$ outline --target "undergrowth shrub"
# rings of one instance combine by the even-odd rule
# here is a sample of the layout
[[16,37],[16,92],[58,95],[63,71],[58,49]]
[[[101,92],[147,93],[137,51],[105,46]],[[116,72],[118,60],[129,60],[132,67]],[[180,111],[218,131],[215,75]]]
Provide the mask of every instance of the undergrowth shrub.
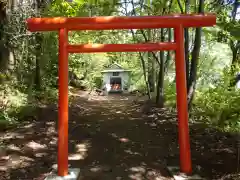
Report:
[[165,102],[166,106],[170,106],[171,107],[176,105],[176,84],[173,82],[167,81],[167,80],[163,83],[165,83],[164,85],[165,91],[164,96],[165,94]]
[[[222,131],[233,132],[240,132],[240,89],[236,89],[235,87],[230,87],[230,79],[232,79],[232,75],[229,72],[229,70],[223,70],[221,78],[217,81],[215,81],[212,87],[204,88],[200,88],[196,89],[194,101],[193,100],[191,108],[189,111],[191,121],[199,121],[215,127]],[[176,103],[176,86],[175,82],[170,82],[172,81],[165,80],[164,88],[165,102],[165,106],[171,107],[175,107]]]
[[218,88],[210,89],[206,91],[201,93],[195,101],[197,108],[196,110],[195,108],[196,113],[200,115],[205,117],[204,119],[210,124],[217,126],[225,131],[239,131],[240,125],[240,91],[230,90],[225,89],[225,88],[220,87]]
[[0,89],[0,130],[2,130],[12,126],[14,126],[23,121],[27,120],[28,117],[32,117],[36,115],[35,110],[42,104],[52,103],[56,103],[57,102],[58,94],[58,90],[53,88],[46,88],[43,90],[38,92],[33,89],[28,90],[27,87],[24,91],[23,89],[25,88],[19,88],[19,86],[17,82],[13,80],[14,81],[6,82],[5,80],[4,84],[1,84]]
[[12,124],[16,123],[16,117],[12,116],[12,114],[16,114],[20,111],[21,107],[27,104],[27,95],[21,92],[12,85],[12,86],[9,84],[2,84],[0,87],[0,122],[1,126],[5,126],[9,124]]
[[132,77],[131,84],[130,82],[129,90],[130,92],[133,91],[137,90],[143,93],[146,93],[147,92],[146,83],[143,76],[139,76],[141,77],[138,77],[138,79],[133,79],[136,77]]
[[230,88],[229,85],[230,80],[229,79],[229,74],[225,72],[222,79],[217,83],[215,87],[207,89],[208,90],[197,92],[194,103],[195,105],[193,110],[192,110],[195,115],[205,117],[203,118],[206,123],[211,124],[220,129],[224,131],[239,132],[240,132],[240,105],[239,107],[240,101],[240,90],[236,89],[233,87]]

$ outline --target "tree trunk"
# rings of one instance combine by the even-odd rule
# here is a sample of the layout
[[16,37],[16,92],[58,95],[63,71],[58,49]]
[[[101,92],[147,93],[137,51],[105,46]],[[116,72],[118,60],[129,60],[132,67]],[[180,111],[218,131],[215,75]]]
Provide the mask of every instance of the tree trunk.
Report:
[[156,66],[156,62],[154,58],[153,57],[152,53],[151,53],[152,67],[152,79],[153,85],[152,89],[153,87],[153,92],[157,91],[156,90],[156,85],[157,77]]
[[35,39],[36,37],[37,48],[36,46],[36,51],[35,62],[36,60],[35,64],[36,66],[35,73],[35,86],[36,90],[40,90],[41,88],[41,72],[40,74],[41,68],[41,49],[42,39],[41,34],[37,33]]
[[[169,64],[171,60],[171,51],[169,51],[168,50],[167,55],[164,67],[164,72],[166,75],[169,65]],[[168,42],[171,42],[173,38],[173,36],[172,29],[170,28],[168,28]]]
[[[39,33],[37,33],[35,37],[36,43],[35,61],[36,68],[35,71],[35,86],[36,90],[41,90],[41,60],[42,50],[41,45],[42,47],[43,36]],[[34,6],[37,15],[41,15],[42,12],[44,8],[44,4],[45,5],[43,0],[35,0],[33,3],[33,8]]]
[[[154,69],[154,65],[152,56],[151,52],[147,52],[148,66],[148,82],[150,90],[150,92],[154,92],[155,90],[155,86],[154,75],[155,77]],[[152,40],[151,31],[152,30],[148,30],[147,32],[148,38],[147,36],[148,41],[151,41]]]
[[[149,85],[147,75],[147,71],[146,66],[143,55],[142,56],[141,52],[139,52],[139,56],[141,61],[143,72],[144,78],[145,84],[146,82],[146,86],[147,90],[146,88],[147,92],[148,98],[151,99],[151,94]],[[134,42],[135,41],[136,42],[135,34],[134,33],[132,29],[131,32]]]
[[[200,50],[201,44],[201,40],[202,28],[196,28],[195,38],[193,51],[192,52],[192,56],[190,70],[189,83],[188,100],[188,106],[190,109],[192,101],[193,100],[196,86],[197,74],[197,69],[199,57]],[[203,13],[204,11],[204,0],[199,0],[199,6],[198,13]]]
[[[187,93],[189,90],[189,28],[185,28],[184,31],[185,44],[184,42],[185,50],[185,57],[186,69],[186,73],[187,89]],[[186,0],[185,5],[185,13],[187,14],[189,13],[190,1],[188,0]]]
[[0,42],[2,40],[3,36],[4,25],[7,17],[6,14],[6,3],[2,2],[0,2]]
[[[5,72],[5,73],[8,72],[14,68],[13,62],[14,60],[13,55],[12,57],[13,53],[11,50],[9,38],[9,35],[5,33],[4,32],[5,29],[4,29],[7,24],[8,17],[7,10],[8,5],[7,2],[0,2],[0,71]],[[10,11],[12,10],[11,8]],[[12,66],[9,66],[10,65]]]
[[147,62],[148,66],[148,82],[150,90],[150,92],[154,92],[155,88],[154,87],[155,82],[154,81],[154,73],[153,62],[152,57],[150,52],[147,53],[148,64]]
[[143,70],[144,78],[146,85],[148,98],[151,99],[151,93],[149,85],[147,78],[147,73],[146,66],[143,55],[139,52],[139,55],[141,62]]
[[[161,63],[160,65],[158,77],[157,94],[156,100],[156,104],[161,108],[165,107],[164,106],[164,73],[165,75],[164,70],[165,60],[164,55],[164,51],[160,51],[160,63]],[[161,31],[161,42],[164,42],[164,28],[162,28]]]
[[[232,65],[236,65],[238,62],[238,57],[237,59],[238,55],[239,48],[234,47],[230,49],[232,49]],[[240,46],[240,41],[238,42],[239,44]]]
[[[18,3],[17,0],[9,0],[9,5],[8,5],[11,10],[14,10]],[[19,4],[20,4],[20,3],[19,2]]]

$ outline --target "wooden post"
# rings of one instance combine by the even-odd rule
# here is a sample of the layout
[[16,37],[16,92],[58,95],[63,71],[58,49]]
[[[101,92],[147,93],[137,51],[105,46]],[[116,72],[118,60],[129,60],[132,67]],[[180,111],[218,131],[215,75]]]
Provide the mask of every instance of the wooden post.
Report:
[[182,25],[180,25],[174,29],[174,34],[175,42],[177,46],[175,53],[176,78],[177,101],[178,121],[179,140],[180,156],[180,168],[182,172],[189,174],[192,172],[191,158],[190,147],[189,137],[188,118],[188,113],[187,94],[186,75],[185,71],[186,71],[185,67],[184,40],[184,30]]
[[61,176],[66,176],[68,173],[68,54],[67,50],[68,40],[68,34],[66,28],[64,28],[59,30],[59,71],[58,69],[59,78],[58,83],[59,81],[59,91],[58,114],[59,118],[58,127],[58,175]]

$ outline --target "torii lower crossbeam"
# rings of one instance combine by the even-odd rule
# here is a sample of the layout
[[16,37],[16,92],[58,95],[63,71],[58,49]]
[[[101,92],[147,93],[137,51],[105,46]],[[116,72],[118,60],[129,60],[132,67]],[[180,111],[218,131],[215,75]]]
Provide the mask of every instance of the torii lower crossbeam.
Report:
[[[183,15],[176,14],[178,15],[162,16],[151,16],[129,17],[85,17],[65,18],[61,17],[55,18],[31,18],[27,20],[28,29],[31,31],[59,31],[59,115],[58,138],[58,175],[62,177],[66,176],[68,173],[68,53],[82,53],[105,52],[119,52],[150,51],[175,50],[175,54],[177,98],[178,122],[180,156],[180,168],[182,172],[189,174],[192,170],[189,136],[187,98],[185,65],[184,48],[184,28],[189,27],[193,27],[212,26],[216,24],[216,16],[213,14]],[[149,43],[141,44],[110,44],[106,45],[102,44],[92,45],[68,45],[68,31],[75,30],[98,30],[121,29],[149,29],[151,28],[174,28],[174,42]]]

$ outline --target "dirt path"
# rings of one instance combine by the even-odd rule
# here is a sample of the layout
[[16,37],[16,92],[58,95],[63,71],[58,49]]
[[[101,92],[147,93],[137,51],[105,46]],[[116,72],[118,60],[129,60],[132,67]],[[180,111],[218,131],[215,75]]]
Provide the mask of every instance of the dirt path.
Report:
[[[177,138],[177,126],[175,114],[165,111],[143,113],[142,108],[140,104],[135,104],[127,97],[120,97],[114,96],[108,100],[100,99],[90,99],[83,95],[75,98],[70,107],[69,118],[69,164],[73,167],[81,168],[81,179],[91,180],[95,179],[100,180],[127,179],[142,180],[147,179],[151,180],[170,179],[169,175],[165,168],[167,165],[174,166],[179,166],[179,158]],[[2,156],[0,167],[0,180],[38,180],[42,179],[52,170],[52,166],[56,163],[57,133],[56,129],[57,125],[57,110],[56,106],[41,107],[38,112],[35,120],[16,130],[6,133],[2,137],[2,143],[6,146],[6,151]],[[198,124],[191,124],[191,142],[193,161],[194,165],[208,179],[217,179],[221,177],[225,174],[229,174],[235,171],[236,158],[235,154],[236,150],[233,145],[234,141],[229,137],[214,130],[210,129]]]

